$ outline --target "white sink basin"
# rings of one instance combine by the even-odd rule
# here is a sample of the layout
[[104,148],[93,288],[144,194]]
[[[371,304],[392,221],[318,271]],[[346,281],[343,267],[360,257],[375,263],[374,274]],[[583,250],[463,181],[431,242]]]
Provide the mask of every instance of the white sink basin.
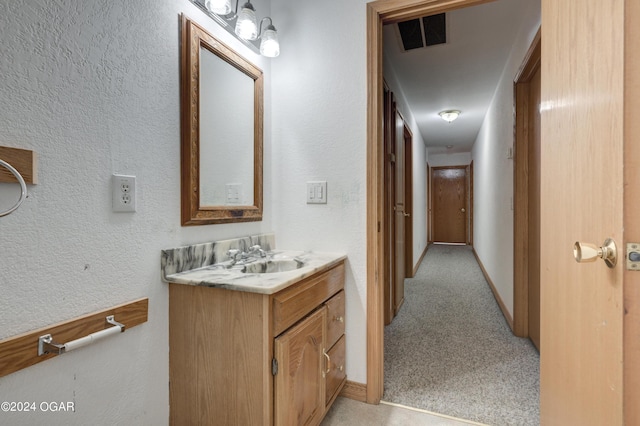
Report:
[[286,257],[280,257],[267,260],[261,260],[250,263],[244,266],[241,271],[243,273],[273,273],[291,271],[304,267],[304,262],[293,258]]

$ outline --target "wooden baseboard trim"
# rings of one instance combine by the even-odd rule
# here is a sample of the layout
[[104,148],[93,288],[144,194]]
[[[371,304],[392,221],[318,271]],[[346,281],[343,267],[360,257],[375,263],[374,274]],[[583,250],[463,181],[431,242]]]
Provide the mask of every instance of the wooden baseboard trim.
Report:
[[427,244],[427,245],[423,251],[418,261],[414,267],[413,274],[414,278],[429,248],[429,244]]
[[347,380],[340,394],[340,396],[355,400],[361,402],[367,402],[367,388],[366,384],[350,381]]
[[497,302],[512,332],[514,331],[514,324],[513,319],[496,288],[484,266],[474,248],[473,249],[473,253],[478,263],[485,278],[488,283]]

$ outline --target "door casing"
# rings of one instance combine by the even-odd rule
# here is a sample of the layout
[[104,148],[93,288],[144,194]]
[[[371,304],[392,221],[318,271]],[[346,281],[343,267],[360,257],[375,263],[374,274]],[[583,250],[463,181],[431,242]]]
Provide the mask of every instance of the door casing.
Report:
[[[400,21],[486,3],[493,0],[378,0],[367,4],[367,83],[368,97],[367,120],[367,322],[367,369],[366,402],[379,403],[383,390],[383,324],[382,295],[378,271],[384,270],[383,247],[384,230],[380,228],[383,217],[383,150],[381,146],[382,70],[382,25]],[[640,134],[640,124],[634,119],[640,112],[640,59],[630,47],[637,46],[640,36],[640,30],[635,24],[640,18],[640,3],[634,0],[623,0],[625,8],[625,78],[624,114],[625,182],[625,240],[633,239],[640,242],[640,225],[632,222],[640,206],[640,187],[628,183],[638,183],[640,176],[640,148],[631,136]],[[626,314],[624,321],[624,417],[629,424],[637,423],[640,418],[640,408],[635,402],[640,398],[640,343],[636,337],[640,332],[640,276],[634,272],[625,272],[624,301]],[[552,0],[541,0],[545,4]]]
[[523,337],[529,337],[529,220],[529,155],[529,140],[530,136],[528,123],[529,111],[529,83],[536,72],[540,69],[541,55],[541,33],[539,29],[532,43],[514,80],[515,108],[514,176],[514,286],[513,331],[516,336]]

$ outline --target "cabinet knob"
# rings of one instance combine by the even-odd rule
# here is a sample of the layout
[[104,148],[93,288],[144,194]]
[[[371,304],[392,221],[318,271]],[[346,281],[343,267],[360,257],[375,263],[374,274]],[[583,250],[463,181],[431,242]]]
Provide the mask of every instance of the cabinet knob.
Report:
[[344,323],[344,317],[340,316],[335,316],[334,319],[334,321]]
[[343,364],[342,366],[341,364],[338,368],[339,371],[342,372],[343,372],[344,368]]

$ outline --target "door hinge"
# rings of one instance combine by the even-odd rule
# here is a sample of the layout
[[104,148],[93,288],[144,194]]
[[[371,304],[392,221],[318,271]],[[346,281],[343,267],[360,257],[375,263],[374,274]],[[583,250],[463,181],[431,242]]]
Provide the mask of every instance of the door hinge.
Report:
[[272,361],[272,375],[277,375],[278,371],[278,363],[277,359],[273,358]]
[[394,153],[390,153],[389,155],[389,159],[390,163],[395,163],[396,161],[396,157]]

